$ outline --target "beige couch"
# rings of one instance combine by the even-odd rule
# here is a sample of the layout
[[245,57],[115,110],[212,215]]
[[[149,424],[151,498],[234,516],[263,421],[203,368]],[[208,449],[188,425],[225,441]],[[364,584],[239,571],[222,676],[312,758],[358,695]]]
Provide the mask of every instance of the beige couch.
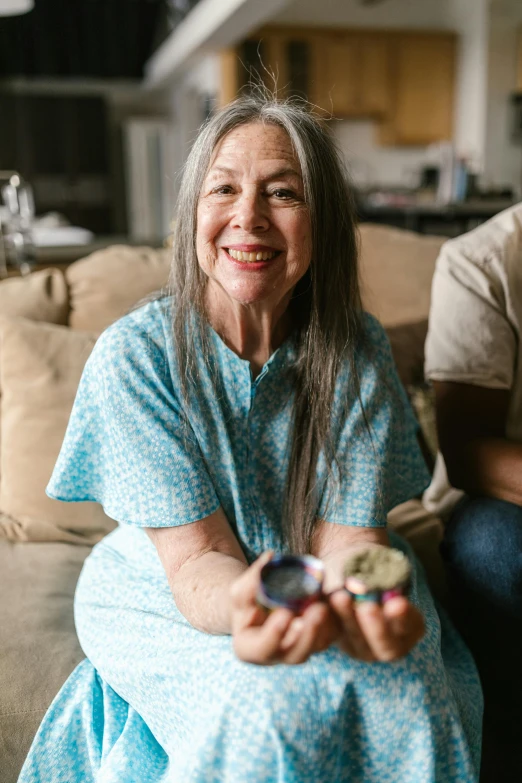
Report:
[[[36,730],[54,695],[83,655],[76,638],[73,621],[73,593],[79,573],[92,545],[115,526],[96,503],[63,504],[45,497],[44,490],[58,452],[82,369],[98,334],[145,295],[165,285],[168,273],[168,251],[119,246],[98,252],[69,266],[65,272],[56,269],[37,272],[27,278],[8,279],[0,284],[0,782],[14,783]],[[422,379],[422,352],[429,302],[429,288],[435,260],[442,240],[383,227],[364,225],[362,229],[363,287],[366,306],[387,325],[400,374],[407,386]],[[389,521],[411,541],[426,567],[433,586],[439,594],[444,590],[437,548],[441,533],[440,521],[423,511],[417,500],[392,511]]]

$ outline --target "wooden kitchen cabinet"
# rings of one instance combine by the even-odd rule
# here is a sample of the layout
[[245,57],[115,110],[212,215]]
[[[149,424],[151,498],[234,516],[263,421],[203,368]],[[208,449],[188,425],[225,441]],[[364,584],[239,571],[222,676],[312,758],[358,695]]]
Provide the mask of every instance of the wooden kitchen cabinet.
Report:
[[423,145],[452,138],[456,36],[450,33],[403,32],[372,30],[268,27],[261,30],[235,49],[222,53],[223,85],[220,103],[225,105],[247,86],[251,73],[256,73],[269,88],[274,88],[274,74],[280,96],[298,95],[307,99],[326,114],[339,118],[373,118],[379,122],[378,136],[380,143],[390,145]]
[[317,81],[317,75],[320,71],[319,57],[320,53],[317,43],[317,37],[312,31],[268,28],[261,30],[234,49],[229,49],[222,53],[222,86],[219,104],[224,105],[247,89],[250,81],[260,81],[271,90],[276,89],[281,97],[296,95],[307,99],[314,103],[321,93]]
[[391,93],[390,76],[390,50],[387,34],[359,31],[342,31],[283,28],[265,28],[236,48],[223,53],[222,61],[223,87],[220,101],[222,105],[233,99],[247,84],[251,72],[256,72],[267,86],[273,87],[272,71],[276,78],[278,89],[285,95],[300,95],[327,113],[339,118],[384,116],[388,113]]
[[518,30],[517,59],[517,79],[515,88],[518,92],[522,91],[522,27],[519,27]]
[[397,145],[423,145],[451,139],[453,134],[454,92],[456,49],[456,36],[450,33],[416,33],[397,33],[392,49],[392,84],[391,111],[387,120],[379,128],[379,138],[382,144]]
[[390,74],[390,62],[391,53],[388,37],[384,34],[360,31],[344,33],[324,33],[318,42],[321,50],[317,80],[321,87],[321,94],[317,100],[318,105],[340,118],[378,118],[387,116],[390,110],[391,89]]
[[359,108],[358,59],[358,49],[356,37],[341,33],[330,33],[319,38],[317,43],[320,53],[320,67],[317,77],[319,92],[316,103],[323,109],[339,117],[356,116]]

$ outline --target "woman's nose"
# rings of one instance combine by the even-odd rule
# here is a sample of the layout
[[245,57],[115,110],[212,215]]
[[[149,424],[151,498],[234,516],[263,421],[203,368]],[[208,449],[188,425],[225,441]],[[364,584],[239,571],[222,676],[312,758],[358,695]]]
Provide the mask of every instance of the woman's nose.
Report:
[[242,193],[236,204],[236,208],[232,222],[233,226],[250,232],[263,230],[269,228],[269,221],[261,195],[257,192],[251,191]]

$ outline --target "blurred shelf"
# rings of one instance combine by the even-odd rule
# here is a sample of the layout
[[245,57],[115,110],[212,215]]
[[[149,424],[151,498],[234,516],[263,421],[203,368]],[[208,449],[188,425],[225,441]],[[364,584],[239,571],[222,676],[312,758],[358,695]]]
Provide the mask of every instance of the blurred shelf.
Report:
[[412,201],[403,203],[381,203],[377,204],[366,198],[359,197],[357,204],[358,214],[361,221],[366,222],[376,222],[422,233],[432,233],[452,237],[466,232],[513,205],[514,201],[501,199],[485,200],[478,199],[451,204],[425,203]]
[[144,246],[158,248],[163,246],[163,239],[156,238],[137,240],[131,239],[127,236],[121,235],[115,235],[113,236],[103,236],[97,237],[92,243],[80,245],[40,247],[36,249],[36,259],[38,264],[51,263],[70,263],[86,256],[96,251],[107,247],[111,245],[116,245],[120,244],[134,246]]

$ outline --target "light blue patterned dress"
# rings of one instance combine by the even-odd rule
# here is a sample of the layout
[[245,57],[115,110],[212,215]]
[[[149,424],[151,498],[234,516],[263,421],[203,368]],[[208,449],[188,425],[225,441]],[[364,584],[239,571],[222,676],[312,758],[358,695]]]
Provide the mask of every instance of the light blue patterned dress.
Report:
[[[48,490],[50,496],[67,501],[97,500],[120,526],[94,548],[81,573],[75,600],[76,627],[87,660],[78,666],[53,702],[39,730],[21,774],[20,783],[362,783],[460,783],[477,780],[482,699],[476,672],[469,654],[444,616],[438,615],[418,565],[415,570],[411,599],[425,612],[427,635],[406,658],[389,664],[363,664],[332,648],[299,666],[259,667],[236,660],[229,636],[211,636],[194,629],[175,606],[158,554],[142,528],[184,525],[209,515],[221,504],[250,561],[268,548],[284,551],[281,522],[291,426],[293,369],[297,346],[291,338],[276,351],[253,382],[248,362],[237,357],[210,329],[214,367],[199,366],[198,392],[191,401],[189,423],[182,413],[178,374],[171,333],[171,301],[166,299],[150,303],[111,326],[98,341],[85,369],[64,444]],[[359,356],[362,397],[372,432],[371,443],[356,399],[343,421],[338,413],[350,388],[348,367],[339,374],[332,423],[339,445],[340,491],[333,491],[320,462],[317,477],[323,489],[319,513],[330,522],[362,526],[384,526],[386,510],[420,492],[429,480],[416,444],[416,426],[396,374],[383,328],[369,316],[366,323],[371,353]],[[412,554],[398,536],[392,542]]]

